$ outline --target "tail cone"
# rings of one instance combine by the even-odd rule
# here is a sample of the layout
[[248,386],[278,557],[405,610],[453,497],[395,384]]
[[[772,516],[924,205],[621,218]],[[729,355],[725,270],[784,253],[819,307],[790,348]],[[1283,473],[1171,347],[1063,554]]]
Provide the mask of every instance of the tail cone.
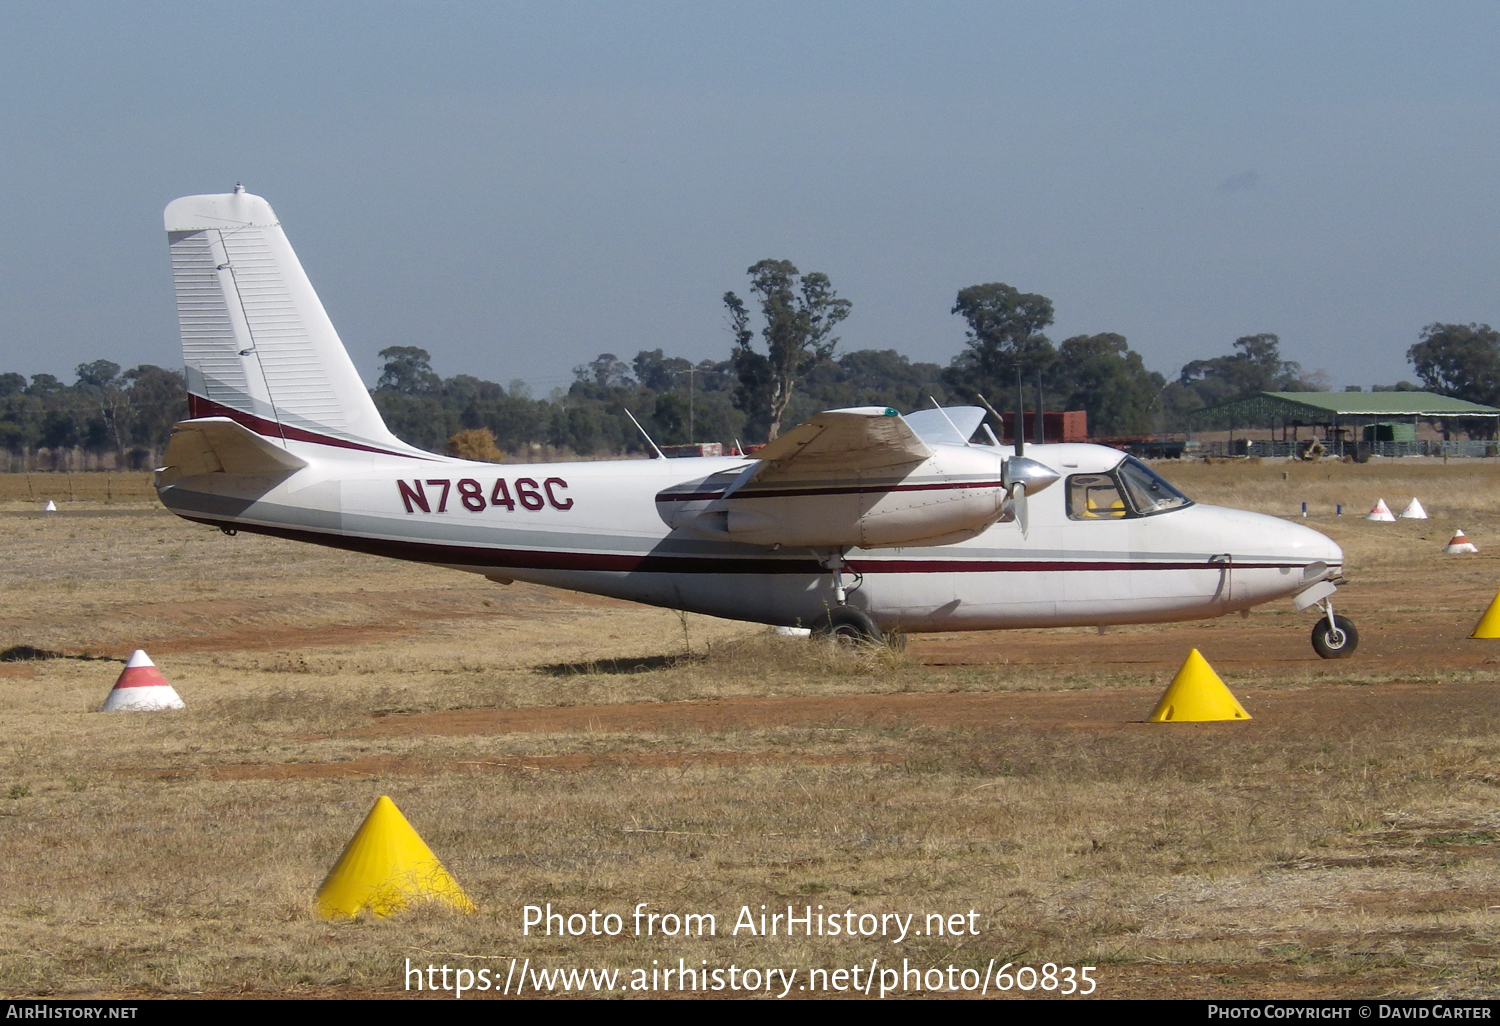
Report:
[[1155,723],[1176,722],[1196,722],[1230,720],[1249,720],[1250,716],[1231,693],[1197,649],[1193,649],[1166,690],[1147,722]]
[[1447,554],[1477,553],[1478,549],[1473,543],[1469,541],[1461,528],[1457,531],[1443,551]]
[[135,650],[105,701],[101,711],[157,711],[182,709],[186,706],[175,690],[143,650]]
[[1414,497],[1409,505],[1399,514],[1399,518],[1406,519],[1428,519],[1428,515],[1417,498]]
[[1469,637],[1473,639],[1489,640],[1500,639],[1500,594],[1497,594],[1483,614]]
[[466,913],[476,911],[473,903],[387,795],[380,797],[320,887],[315,900],[319,916],[326,919],[351,918],[366,910],[381,918],[399,911],[415,902],[433,901]]

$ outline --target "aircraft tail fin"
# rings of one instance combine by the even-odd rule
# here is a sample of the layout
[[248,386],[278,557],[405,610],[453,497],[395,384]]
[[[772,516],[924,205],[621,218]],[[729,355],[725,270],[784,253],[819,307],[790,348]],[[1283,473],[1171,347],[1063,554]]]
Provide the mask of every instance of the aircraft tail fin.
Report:
[[318,442],[343,448],[408,455],[420,453],[390,434],[268,202],[237,187],[233,193],[179,198],[165,207],[164,218],[169,240],[186,371],[190,417],[228,417],[268,439]]

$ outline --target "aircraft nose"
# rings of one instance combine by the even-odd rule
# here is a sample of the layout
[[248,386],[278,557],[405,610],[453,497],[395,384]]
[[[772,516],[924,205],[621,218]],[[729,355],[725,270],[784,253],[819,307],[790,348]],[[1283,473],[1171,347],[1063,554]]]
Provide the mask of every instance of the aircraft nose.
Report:
[[1203,507],[1207,522],[1213,524],[1214,544],[1223,546],[1218,550],[1231,553],[1237,563],[1307,564],[1321,561],[1334,568],[1342,567],[1344,557],[1340,546],[1329,537],[1304,525],[1273,516],[1238,510]]
[[1257,519],[1261,521],[1262,543],[1267,551],[1265,555],[1273,558],[1301,563],[1323,562],[1336,569],[1342,567],[1344,559],[1341,547],[1329,537],[1307,526],[1271,516],[1257,515]]

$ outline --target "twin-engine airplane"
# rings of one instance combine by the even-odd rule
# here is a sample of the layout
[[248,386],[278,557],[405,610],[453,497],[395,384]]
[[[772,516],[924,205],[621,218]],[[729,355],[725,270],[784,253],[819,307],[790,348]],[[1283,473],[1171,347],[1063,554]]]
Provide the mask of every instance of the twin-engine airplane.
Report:
[[906,414],[880,407],[824,411],[749,457],[626,460],[521,466],[470,462],[415,449],[388,431],[267,201],[238,188],[231,194],[184,197],[165,208],[192,418],[176,425],[155,483],[162,502],[180,516],[231,532],[249,531],[479,573],[502,584],[518,580],[746,621],[805,627],[844,638],[880,639],[883,633],[1162,622],[1214,617],[1290,596],[1299,609],[1321,606],[1312,644],[1324,658],[1349,655],[1358,643],[1354,626],[1331,608],[1343,561],[1340,546],[1311,529],[1268,516],[1195,504],[1142,463],[1113,449],[1083,443],[1003,447],[983,422],[985,411],[967,406]]

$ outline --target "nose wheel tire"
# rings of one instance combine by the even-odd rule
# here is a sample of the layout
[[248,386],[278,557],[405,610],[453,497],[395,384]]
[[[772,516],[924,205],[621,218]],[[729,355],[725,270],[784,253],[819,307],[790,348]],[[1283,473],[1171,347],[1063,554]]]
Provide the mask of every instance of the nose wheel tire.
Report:
[[1326,659],[1346,658],[1356,650],[1358,643],[1358,634],[1352,622],[1346,617],[1334,615],[1334,623],[1330,624],[1327,617],[1320,617],[1313,626],[1311,637],[1312,645],[1319,656]]
[[813,625],[812,632],[815,637],[821,637],[842,645],[879,644],[884,640],[882,633],[871,617],[862,610],[849,606],[839,606],[829,611]]

